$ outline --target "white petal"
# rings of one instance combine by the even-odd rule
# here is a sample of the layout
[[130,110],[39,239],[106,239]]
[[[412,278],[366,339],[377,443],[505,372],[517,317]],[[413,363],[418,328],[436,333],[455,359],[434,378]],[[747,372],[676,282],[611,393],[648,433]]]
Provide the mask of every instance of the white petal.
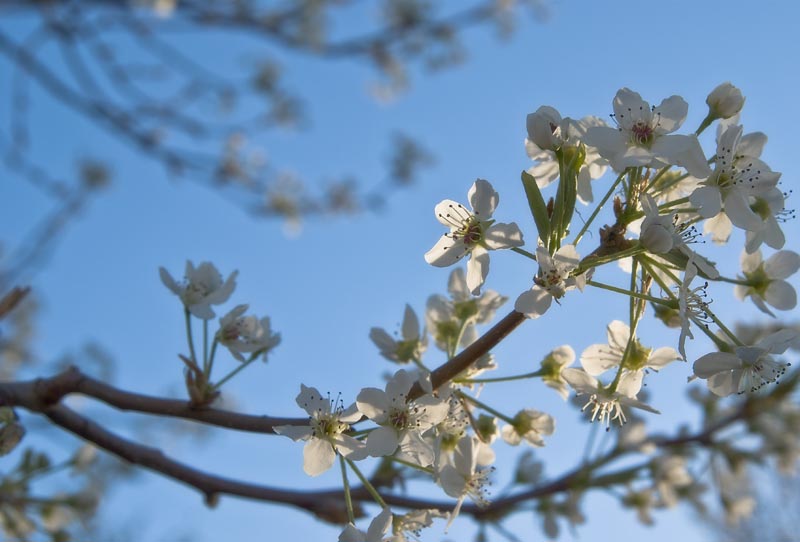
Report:
[[435,215],[439,222],[450,229],[461,227],[463,221],[470,218],[473,214],[460,203],[450,199],[445,199],[436,205],[434,209]]
[[583,370],[575,368],[566,368],[561,372],[562,376],[567,383],[580,394],[590,394],[598,392],[598,381]]
[[797,272],[800,268],[800,254],[787,250],[781,250],[768,258],[764,268],[768,276],[775,279],[785,279]]
[[658,370],[669,364],[676,360],[681,359],[681,355],[672,347],[660,347],[651,354],[646,366]]
[[516,223],[495,223],[484,232],[484,241],[488,248],[492,250],[509,248],[514,247],[524,246],[523,235],[520,229]]
[[744,250],[740,256],[740,267],[744,273],[751,273],[757,269],[761,265],[762,261],[762,256],[760,251],[756,251],[752,253],[748,253]]
[[457,262],[470,251],[470,246],[466,244],[461,240],[455,241],[448,235],[443,235],[437,242],[425,255],[425,261],[430,264],[437,267],[447,267]]
[[610,368],[618,366],[622,359],[621,354],[613,350],[606,344],[595,344],[586,348],[581,355],[580,362],[585,371],[592,376],[596,376],[601,374]]
[[275,426],[274,429],[275,433],[281,435],[289,437],[294,441],[303,440],[307,440],[313,433],[311,426]]
[[467,264],[467,274],[466,279],[467,287],[473,295],[479,295],[481,287],[484,283],[489,271],[489,255],[487,251],[481,247],[475,247]]
[[718,396],[723,397],[730,395],[738,391],[738,387],[741,377],[742,371],[728,371],[713,375],[708,379],[707,384],[708,387],[711,392]]
[[333,438],[336,449],[344,457],[352,461],[359,461],[365,459],[367,456],[367,451],[364,443],[348,435],[340,434]]
[[374,518],[369,527],[367,533],[367,541],[372,542],[378,542],[382,539],[382,535],[387,532],[392,522],[392,514],[390,508],[384,508],[379,515]]
[[369,337],[381,351],[394,352],[397,347],[397,343],[388,332],[381,328],[375,327],[370,329]]
[[415,381],[414,375],[402,369],[396,372],[386,385],[386,395],[390,404],[393,398],[405,402],[405,398]]
[[680,96],[674,95],[663,100],[659,106],[657,106],[653,112],[654,116],[658,119],[658,123],[655,129],[656,133],[663,134],[674,132],[682,125],[688,113],[688,103]]
[[533,319],[537,318],[546,312],[552,303],[553,297],[545,290],[537,285],[520,295],[515,302],[515,310],[524,314],[528,317]]
[[407,304],[406,304],[402,326],[402,334],[405,340],[419,339],[420,327],[418,318],[414,310]]
[[448,291],[454,299],[461,301],[469,299],[471,296],[466,285],[466,281],[463,269],[459,267],[452,271],[448,280]]
[[712,172],[707,162],[704,154],[696,136],[678,135],[662,135],[655,140],[651,148],[652,153],[666,162],[684,167],[691,175],[699,179],[703,179],[709,176]]
[[627,88],[622,88],[616,94],[612,103],[614,112],[614,118],[621,127],[626,130],[630,130],[637,122],[642,121],[649,125],[652,118],[651,110],[649,103],[643,100],[639,94]]
[[317,476],[331,468],[335,459],[335,453],[330,442],[317,438],[313,438],[306,443],[303,450],[304,462],[303,469],[310,476]]
[[368,454],[373,457],[378,457],[392,454],[397,448],[399,442],[397,432],[391,428],[381,426],[370,432],[367,438],[366,447]]
[[753,132],[743,136],[736,148],[737,154],[754,157],[760,157],[763,151],[763,149],[767,141],[767,136],[761,132]]
[[356,404],[359,411],[370,419],[379,423],[385,421],[389,406],[389,399],[384,391],[376,388],[369,387],[361,390],[358,394]]
[[607,327],[607,333],[608,343],[618,351],[624,351],[630,338],[630,329],[628,325],[623,322],[618,320],[613,320]]
[[330,411],[330,403],[328,399],[323,397],[317,389],[312,387],[307,387],[301,383],[301,390],[296,399],[297,404],[309,414],[313,415],[315,412],[322,411]]
[[693,367],[694,374],[701,378],[707,379],[718,373],[728,371],[742,367],[742,360],[734,354],[722,352],[714,352],[702,356],[695,361]]
[[479,219],[484,220],[490,219],[499,202],[499,195],[488,181],[481,179],[477,179],[468,192],[468,198],[475,214]]
[[691,193],[689,197],[691,204],[698,209],[698,213],[704,218],[711,218],[720,213],[722,206],[722,202],[720,192],[718,188],[714,186],[700,186]]
[[609,159],[621,152],[623,152],[627,145],[627,141],[626,137],[620,130],[609,127],[593,127],[588,129],[585,138],[585,142],[590,145],[597,148],[599,153],[604,157]]
[[617,392],[622,395],[632,399],[635,399],[642,386],[644,371],[636,370],[638,371],[627,371],[622,374],[617,387]]
[[770,305],[779,310],[791,310],[797,305],[797,295],[793,286],[787,282],[782,280],[773,280],[766,290],[764,298]]
[[755,213],[751,209],[748,198],[743,191],[736,189],[732,189],[726,196],[724,202],[725,211],[733,224],[742,229],[753,231],[761,230],[763,223],[762,219]]
[[176,295],[180,295],[182,290],[173,278],[169,273],[164,267],[159,267],[159,273],[162,283]]
[[366,542],[365,534],[359,530],[352,524],[348,524],[339,536],[338,538],[338,542]]

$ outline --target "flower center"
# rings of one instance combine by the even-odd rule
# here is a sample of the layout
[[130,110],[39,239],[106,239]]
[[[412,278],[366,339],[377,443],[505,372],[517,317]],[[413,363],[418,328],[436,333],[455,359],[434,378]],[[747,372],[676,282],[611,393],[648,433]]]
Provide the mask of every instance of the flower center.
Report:
[[631,141],[639,145],[644,145],[648,144],[652,141],[654,134],[653,128],[648,124],[642,121],[638,121],[630,128],[631,137]]

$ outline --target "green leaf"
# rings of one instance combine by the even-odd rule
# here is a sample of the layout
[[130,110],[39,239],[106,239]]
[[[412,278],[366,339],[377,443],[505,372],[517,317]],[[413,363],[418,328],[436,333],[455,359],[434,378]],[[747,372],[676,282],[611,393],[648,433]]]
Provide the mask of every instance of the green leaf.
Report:
[[532,215],[538,230],[539,238],[547,245],[551,230],[550,221],[545,202],[534,177],[525,171],[522,171],[521,178]]

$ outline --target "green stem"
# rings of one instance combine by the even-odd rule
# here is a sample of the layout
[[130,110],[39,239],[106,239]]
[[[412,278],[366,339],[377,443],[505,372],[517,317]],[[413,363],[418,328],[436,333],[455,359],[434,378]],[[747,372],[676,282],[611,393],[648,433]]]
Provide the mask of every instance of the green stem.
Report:
[[703,120],[695,132],[696,136],[700,134],[718,117],[713,116],[710,111]]
[[469,402],[483,410],[490,413],[504,421],[510,424],[513,424],[513,419],[503,414],[489,406],[477,399],[471,396],[467,395],[462,392],[459,392],[459,396],[463,399]]
[[666,203],[658,206],[659,211],[663,211],[672,207],[684,204],[689,202],[689,197],[684,197]]
[[347,463],[360,480],[364,487],[371,496],[376,503],[383,508],[387,508],[387,505],[383,499],[374,487],[370,482],[363,474],[352,460],[346,459]]
[[613,194],[626,173],[622,172],[617,178],[606,193],[574,239],[571,244],[573,245],[577,245],[603,207],[607,201]]
[[517,247],[513,247],[512,246],[511,251],[515,252],[535,261],[537,260],[537,259],[536,255],[521,248]]
[[355,519],[349,483],[346,471],[345,460],[343,456],[339,453],[339,459],[342,476],[342,480],[344,492],[345,501],[349,522],[354,525]]
[[208,320],[203,320],[203,365],[204,373],[207,377],[209,376],[208,359]]
[[217,350],[218,342],[216,336],[212,344],[208,364],[206,376],[210,382],[211,374],[215,358],[216,350]]
[[573,277],[579,275],[591,268],[622,259],[623,258],[637,255],[646,251],[647,250],[635,241],[633,246],[627,249],[603,256],[588,256],[582,260],[577,268],[572,273]]
[[733,279],[720,276],[713,280],[729,283],[747,286],[751,286],[750,282],[746,280],[734,279]]
[[621,294],[654,303],[672,307],[674,304],[667,300],[649,295],[631,291],[591,280],[586,283],[588,286],[592,286]]
[[484,378],[462,379],[457,379],[453,381],[462,384],[479,384],[483,383],[506,382],[539,377],[545,373],[541,370],[536,371],[519,375],[504,377]]
[[187,338],[190,354],[191,361],[197,366],[197,359],[194,346],[192,330],[191,321],[191,314],[187,308],[185,308],[185,322],[186,326]]
[[250,364],[257,359],[257,354],[254,353],[249,359],[244,362],[240,363],[238,367],[229,373],[213,386],[213,390],[219,389],[222,385],[228,381],[245,368]]
[[430,467],[423,467],[419,465],[400,459],[394,456],[387,456],[392,461],[413,469],[430,474],[434,474],[434,469]]

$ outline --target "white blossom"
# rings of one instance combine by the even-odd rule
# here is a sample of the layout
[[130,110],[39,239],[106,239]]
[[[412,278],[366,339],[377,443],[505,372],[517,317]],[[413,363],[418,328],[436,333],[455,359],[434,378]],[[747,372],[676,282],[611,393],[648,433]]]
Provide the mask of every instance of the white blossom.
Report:
[[419,320],[413,309],[407,304],[405,308],[403,321],[401,327],[402,340],[397,340],[382,328],[375,327],[371,328],[369,337],[379,349],[381,355],[389,361],[405,363],[420,359],[427,347],[427,334],[425,329],[420,330]]
[[184,280],[178,283],[163,266],[159,268],[160,277],[162,281],[173,293],[179,297],[188,311],[198,318],[205,320],[212,319],[215,315],[210,306],[226,302],[237,285],[235,281],[238,271],[233,271],[224,282],[220,273],[212,263],[203,262],[196,269],[191,261],[187,261]]
[[614,119],[617,123],[617,128],[607,127],[593,127],[588,129],[585,139],[588,144],[596,147],[601,155],[610,161],[612,167],[617,171],[622,171],[627,168],[641,166],[659,168],[669,165],[677,165],[683,167],[694,177],[701,178],[708,176],[711,172],[696,136],[692,135],[677,135],[672,133],[682,125],[688,112],[688,104],[680,96],[672,96],[662,101],[659,106],[653,108],[637,93],[627,88],[618,91],[613,101]]
[[239,361],[246,361],[242,353],[262,353],[265,361],[267,352],[279,344],[281,339],[280,335],[272,333],[269,316],[259,320],[256,316],[241,316],[246,312],[248,304],[237,306],[220,319],[220,327],[215,336],[217,341],[228,348],[232,355]]
[[795,252],[786,250],[778,251],[763,262],[760,249],[750,254],[744,251],[740,259],[743,275],[742,280],[748,284],[737,284],[734,289],[735,296],[741,300],[750,297],[753,302],[761,311],[774,317],[774,313],[766,306],[769,305],[776,309],[785,311],[795,308],[797,301],[797,295],[795,289],[786,279],[795,273],[800,269],[800,256]]
[[305,441],[303,470],[310,476],[317,476],[328,470],[333,465],[337,453],[355,461],[364,459],[367,454],[363,443],[344,433],[350,429],[350,424],[360,419],[361,414],[354,404],[346,408],[337,400],[322,396],[316,388],[307,387],[301,384],[301,391],[296,400],[297,404],[309,414],[309,426],[277,426],[273,429],[278,434],[286,436],[295,441],[301,440]]
[[659,411],[640,401],[635,398],[641,387],[641,373],[630,373],[622,375],[615,391],[611,391],[600,383],[597,379],[581,369],[569,368],[563,370],[563,375],[568,384],[576,391],[577,395],[588,395],[589,399],[581,410],[591,409],[591,421],[597,420],[608,428],[611,422],[616,420],[622,426],[627,420],[623,407],[629,407],[636,408],[659,414]]
[[558,300],[564,296],[566,292],[575,288],[583,289],[586,279],[584,273],[577,277],[570,276],[571,272],[577,268],[580,262],[580,257],[573,245],[563,245],[552,257],[544,247],[537,247],[536,255],[539,266],[539,272],[534,278],[534,285],[531,290],[525,292],[519,296],[515,304],[515,310],[533,319],[538,318],[548,310],[552,303],[553,299]]
[[392,514],[390,508],[385,508],[371,522],[366,532],[360,531],[351,523],[348,524],[338,538],[338,542],[382,542],[392,540],[384,537],[392,523]]
[[435,213],[438,220],[449,229],[425,255],[426,262],[437,267],[446,267],[452,265],[469,253],[470,257],[467,266],[467,284],[471,293],[478,294],[489,272],[489,258],[488,251],[523,246],[523,235],[516,223],[497,223],[491,218],[499,201],[499,195],[488,181],[478,178],[469,190],[468,197],[472,210],[469,210],[461,204],[452,200],[444,200],[435,207]]
[[743,107],[745,100],[740,89],[736,87],[729,82],[725,82],[717,86],[707,97],[706,102],[709,108],[709,116],[715,118],[728,119],[738,114]]
[[702,356],[695,361],[693,368],[696,376],[706,380],[710,391],[719,396],[756,391],[766,384],[775,382],[785,373],[787,364],[774,359],[771,354],[781,354],[798,341],[799,334],[792,330],[784,329],[766,337],[754,346],[736,346],[733,352],[714,352]]
[[533,447],[543,447],[545,443],[543,437],[553,434],[555,427],[555,421],[553,417],[545,413],[531,409],[525,409],[518,412],[514,417],[512,423],[504,426],[501,433],[503,440],[507,443],[513,446],[517,446],[524,440]]

